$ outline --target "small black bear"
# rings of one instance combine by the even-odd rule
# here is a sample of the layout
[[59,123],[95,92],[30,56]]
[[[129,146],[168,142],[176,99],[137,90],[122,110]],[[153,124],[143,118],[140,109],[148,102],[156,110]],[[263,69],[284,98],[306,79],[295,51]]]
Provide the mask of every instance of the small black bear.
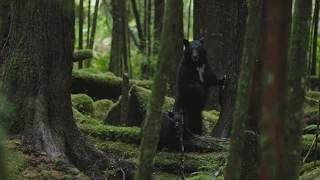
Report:
[[[175,101],[173,109],[174,117],[174,121],[179,121],[181,117],[179,112],[183,109],[183,114],[185,118],[185,130],[191,134],[195,134],[202,135],[202,112],[206,105],[208,99],[209,93],[209,87],[218,85],[223,86],[224,84],[225,77],[219,77],[215,75],[208,61],[206,49],[204,47],[204,39],[202,38],[199,40],[195,40],[190,42],[184,38],[183,43],[185,47],[183,58],[178,67],[176,80],[177,86],[175,97]],[[223,94],[220,91],[219,94]]]

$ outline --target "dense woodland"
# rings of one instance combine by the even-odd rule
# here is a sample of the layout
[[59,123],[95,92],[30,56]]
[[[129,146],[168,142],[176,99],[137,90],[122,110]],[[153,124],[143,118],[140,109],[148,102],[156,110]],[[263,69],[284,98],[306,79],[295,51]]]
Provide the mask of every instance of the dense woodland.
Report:
[[0,0],[0,7],[0,168],[0,180],[66,179],[159,180],[183,179],[190,180],[313,180],[320,179],[320,150],[319,146],[320,102],[320,41],[318,37],[319,12],[320,0],[124,0]]

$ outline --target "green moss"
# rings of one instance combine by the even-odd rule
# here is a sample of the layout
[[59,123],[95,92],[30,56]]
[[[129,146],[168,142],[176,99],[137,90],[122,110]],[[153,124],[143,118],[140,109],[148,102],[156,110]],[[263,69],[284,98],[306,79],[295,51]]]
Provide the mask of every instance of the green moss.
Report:
[[[122,86],[122,78],[116,76],[110,73],[101,73],[97,74],[85,71],[77,70],[73,70],[72,74],[73,78],[78,78],[83,79],[90,82],[95,82],[99,84],[105,84],[103,83],[109,84],[112,86]],[[152,81],[148,81],[144,80],[145,81],[137,80],[130,80],[129,83],[130,87],[132,85],[137,85],[146,88],[150,89],[152,84]]]
[[212,173],[208,172],[204,171],[206,172],[197,172],[197,174],[190,177],[187,177],[186,180],[211,180],[212,178]]
[[301,176],[300,175],[300,180],[315,180],[320,179],[320,167],[319,167],[315,169],[310,172],[306,173]]
[[93,51],[90,49],[76,49],[75,51],[74,49],[73,56],[74,60],[72,61],[81,61],[92,58],[93,56]]
[[0,94],[0,127],[4,128],[6,130],[10,130],[8,129],[12,128],[13,123],[16,121],[16,116],[15,105],[7,100],[7,97],[2,94]]
[[177,180],[181,177],[180,176],[175,174],[171,174],[160,172],[155,172],[154,175],[155,176],[157,180]]
[[99,125],[101,124],[100,121],[88,115],[85,115],[79,112],[77,109],[73,108],[72,107],[73,112],[73,116],[76,123],[81,124],[86,124]]
[[5,148],[5,159],[7,168],[8,176],[9,174],[9,179],[18,179],[18,176],[19,178],[21,172],[26,168],[27,162],[23,154],[20,152],[18,147],[14,141],[6,141]]
[[300,171],[300,175],[302,175],[309,172],[314,170],[315,169],[319,167],[319,163],[316,163],[312,161],[312,162],[307,163],[303,163],[301,166]]
[[83,69],[78,69],[77,71],[81,72],[85,72],[97,74],[103,73],[101,71],[95,68],[81,68]]
[[316,99],[306,96],[306,103],[304,111],[307,112],[318,110],[318,103]]
[[88,95],[84,94],[73,94],[72,96],[71,94],[71,99],[73,107],[74,107],[80,112],[87,115],[92,115],[94,114],[94,110],[93,101]]
[[108,111],[114,103],[110,100],[104,99],[103,100],[99,100],[95,102],[94,102],[93,106],[95,110],[93,116],[101,120],[102,122],[105,119],[106,115],[108,112]]
[[219,118],[219,112],[215,111],[216,110],[212,110],[210,111],[204,111],[202,112],[203,120],[203,127],[204,125],[203,131],[203,135],[209,135],[213,128],[217,122]]
[[314,98],[315,99],[320,100],[320,92],[316,91],[308,91],[306,94],[307,97]]
[[119,141],[134,144],[139,144],[140,142],[140,128],[136,127],[121,127],[105,125],[98,125],[82,124],[78,124],[78,127],[84,135],[89,135],[93,137],[98,138],[101,140],[106,141]]
[[309,125],[303,128],[303,134],[315,134],[317,130],[317,125]]

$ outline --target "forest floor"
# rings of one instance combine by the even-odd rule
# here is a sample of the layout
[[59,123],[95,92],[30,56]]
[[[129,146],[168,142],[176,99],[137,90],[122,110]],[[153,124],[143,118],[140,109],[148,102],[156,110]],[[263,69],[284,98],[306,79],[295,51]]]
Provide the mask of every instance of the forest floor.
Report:
[[[115,154],[122,158],[128,159],[136,168],[138,163],[140,136],[140,127],[122,127],[109,125],[106,121],[108,119],[118,119],[120,111],[118,99],[97,99],[86,94],[72,95],[73,115],[78,127],[88,141],[95,145],[95,147],[107,153]],[[20,152],[20,137],[16,136],[6,137],[5,146],[6,160],[8,169],[9,179],[13,180],[18,179],[28,180],[39,179],[91,179],[75,168],[71,167],[60,161],[47,158],[44,154],[32,154]],[[189,151],[185,153],[185,174],[187,180],[222,180],[228,152],[228,144],[226,143],[222,149],[208,152],[202,151]],[[172,180],[179,179],[180,167],[180,153],[165,149],[161,149],[155,158],[154,175],[158,180]],[[320,148],[316,149],[312,148],[305,164],[302,164],[300,175],[300,180],[320,179]],[[148,99],[150,90],[138,86],[133,90],[133,87],[130,92],[130,102],[129,106],[140,107],[134,111],[140,113],[138,117],[143,117]],[[304,134],[302,138],[302,149],[301,158],[305,157],[309,150],[315,138],[316,126],[312,123],[308,126],[304,127]],[[318,104],[317,100],[320,99],[320,92],[308,92],[306,100],[305,113],[314,112],[310,116],[314,115],[318,109]],[[218,120],[219,113],[215,111],[203,111],[205,125],[204,130],[207,135]],[[173,100],[166,96],[165,106],[172,107]],[[95,75],[91,73],[90,78],[94,79]],[[112,173],[105,170],[106,174]],[[100,81],[103,75],[99,75]],[[104,83],[108,83],[108,81],[103,80]],[[112,123],[117,123],[113,120]]]

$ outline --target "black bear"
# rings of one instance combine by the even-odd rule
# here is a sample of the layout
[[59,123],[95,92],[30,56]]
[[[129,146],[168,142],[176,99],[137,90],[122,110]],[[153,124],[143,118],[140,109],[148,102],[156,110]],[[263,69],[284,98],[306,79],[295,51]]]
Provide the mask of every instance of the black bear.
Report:
[[[204,42],[202,37],[200,40],[195,40],[190,42],[184,38],[183,43],[185,47],[183,58],[178,67],[176,80],[177,86],[175,97],[175,101],[173,109],[174,117],[174,121],[179,121],[181,117],[180,111],[183,110],[183,114],[185,118],[185,131],[190,135],[195,134],[202,135],[202,112],[206,105],[208,99],[209,91],[209,87],[218,85],[223,86],[225,77],[219,77],[215,75],[208,61],[207,56],[206,50],[204,47]],[[224,90],[221,87],[219,91]],[[218,93],[222,95],[222,92]]]

